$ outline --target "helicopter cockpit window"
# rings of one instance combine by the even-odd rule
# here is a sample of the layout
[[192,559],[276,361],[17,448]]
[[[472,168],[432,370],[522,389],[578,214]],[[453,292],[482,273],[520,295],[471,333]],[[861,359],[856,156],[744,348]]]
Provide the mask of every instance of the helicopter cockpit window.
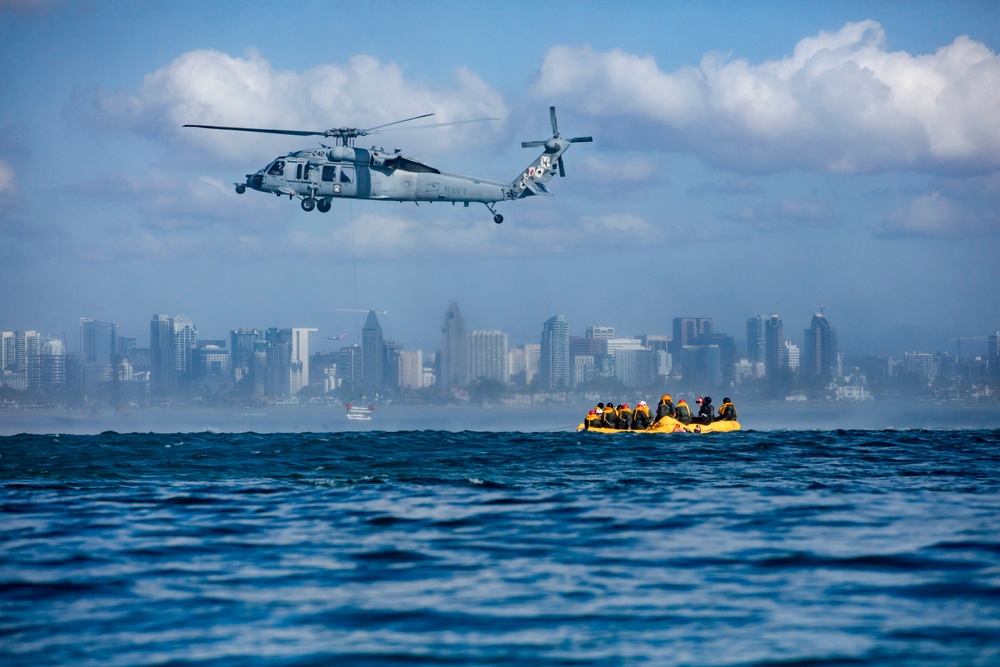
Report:
[[354,174],[353,172],[353,168],[342,168],[340,172],[340,182],[346,184],[352,183]]
[[266,172],[270,175],[283,175],[285,162],[282,160],[275,160],[270,166]]
[[333,182],[335,179],[335,175],[336,167],[332,165],[326,165],[322,167],[322,180],[325,182]]

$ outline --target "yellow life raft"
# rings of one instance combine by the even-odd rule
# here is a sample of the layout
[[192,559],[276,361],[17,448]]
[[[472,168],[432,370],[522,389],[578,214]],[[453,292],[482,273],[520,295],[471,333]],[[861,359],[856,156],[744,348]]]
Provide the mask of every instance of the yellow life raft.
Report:
[[738,421],[730,420],[713,422],[707,425],[698,423],[685,424],[673,418],[664,416],[649,428],[629,431],[606,428],[587,428],[585,424],[579,424],[576,431],[586,431],[596,433],[624,433],[628,432],[641,433],[672,433],[677,432],[706,433],[740,431],[741,427]]

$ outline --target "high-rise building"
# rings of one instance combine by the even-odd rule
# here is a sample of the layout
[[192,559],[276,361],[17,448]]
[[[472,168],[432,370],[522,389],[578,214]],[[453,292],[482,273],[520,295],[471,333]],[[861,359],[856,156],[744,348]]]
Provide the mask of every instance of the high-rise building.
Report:
[[85,392],[91,393],[102,387],[107,387],[114,379],[114,369],[118,341],[116,324],[98,321],[88,318],[80,318],[80,383]]
[[541,359],[540,344],[534,343],[530,343],[523,346],[524,353],[525,375],[525,385],[531,385],[540,372]]
[[622,385],[628,388],[645,388],[655,383],[657,367],[657,352],[651,349],[642,347],[627,347],[618,349],[615,353],[615,376],[621,381]]
[[764,360],[766,377],[776,378],[785,365],[785,342],[783,332],[783,323],[779,315],[773,314],[764,321],[765,333],[765,355]]
[[173,318],[161,314],[154,315],[150,323],[150,387],[152,394],[161,396],[172,393],[177,389],[177,369]]
[[178,315],[173,318],[173,325],[175,344],[176,373],[179,381],[188,382],[193,375],[194,364],[193,359],[194,350],[198,342],[198,330],[192,321],[184,315]]
[[67,382],[66,361],[66,349],[61,339],[50,339],[43,343],[39,351],[39,388],[45,390],[57,389],[65,386]]
[[423,362],[423,355],[421,350],[414,351],[402,351],[399,356],[400,358],[400,377],[399,386],[403,388],[418,389],[424,387]]
[[1000,330],[994,334],[987,336],[987,361],[990,366],[991,373],[993,377],[1000,377]]
[[747,319],[747,359],[751,364],[765,362],[766,352],[766,327],[767,317],[763,315],[758,316]]
[[805,338],[803,372],[806,377],[811,377],[827,383],[833,379],[836,367],[837,353],[837,340],[836,331],[831,328],[830,324],[821,311],[813,316],[810,328],[804,331]]
[[595,326],[593,327],[588,327],[585,331],[585,338],[603,340],[615,339],[615,328],[612,326]]
[[506,384],[509,380],[508,353],[508,335],[498,330],[482,331],[472,331],[469,337],[469,363],[470,379],[474,381],[480,379],[494,379]]
[[710,335],[715,333],[715,324],[713,318],[701,318],[684,317],[673,319],[672,325],[673,331],[673,336],[669,344],[669,351],[672,355],[674,363],[674,370],[684,374],[682,351],[684,347],[694,344],[697,338],[704,335]]
[[571,380],[569,358],[569,340],[568,325],[563,315],[555,315],[543,324],[540,347],[540,372],[541,387],[550,389],[557,388],[569,388]]
[[291,372],[290,377],[291,387],[290,392],[293,396],[310,384],[309,365],[309,334],[319,331],[315,328],[296,327],[287,330],[290,343],[290,356]]
[[[613,333],[613,327],[603,327],[599,335],[593,335],[585,337],[570,336],[569,343],[572,386],[575,387],[602,375],[606,371],[607,376],[613,375],[613,365],[608,352],[609,342],[614,339],[602,337],[608,333]],[[586,332],[591,333],[597,328],[589,328]]]
[[792,373],[800,369],[800,349],[794,344],[787,340],[785,342],[785,365]]
[[442,389],[449,390],[454,387],[459,387],[467,385],[469,381],[469,337],[463,317],[456,302],[450,302],[441,330],[441,350],[439,360],[438,384]]
[[922,352],[908,352],[904,354],[903,368],[906,372],[918,374],[927,382],[931,381],[935,375],[935,360],[933,354]]
[[230,334],[230,366],[234,381],[238,383],[245,378],[252,382],[251,378],[254,367],[254,352],[257,344],[262,338],[261,331],[251,328],[233,329]]
[[385,383],[385,344],[382,327],[379,322],[376,312],[373,308],[368,314],[366,321],[362,329],[362,385],[369,388],[381,388]]

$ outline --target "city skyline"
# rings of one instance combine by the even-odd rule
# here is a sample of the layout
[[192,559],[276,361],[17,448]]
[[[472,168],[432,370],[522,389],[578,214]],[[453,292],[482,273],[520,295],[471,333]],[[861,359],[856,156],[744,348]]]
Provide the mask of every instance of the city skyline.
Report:
[[[462,359],[468,355],[469,334],[504,334],[510,348],[538,343],[543,334],[548,320],[560,317],[570,338],[621,339],[636,339],[640,337],[663,336],[670,352],[675,354],[674,341],[686,346],[689,338],[705,335],[725,335],[739,343],[740,356],[749,360],[776,363],[783,367],[787,360],[776,361],[784,352],[780,346],[806,344],[818,321],[831,326],[823,310],[799,314],[792,325],[802,323],[801,335],[788,337],[785,314],[774,313],[744,317],[745,326],[726,330],[719,326],[715,317],[672,316],[656,331],[627,331],[620,329],[605,315],[598,315],[597,320],[580,323],[570,322],[565,316],[553,316],[537,324],[533,338],[513,339],[506,327],[467,326],[458,302],[449,301],[437,342],[425,347],[410,342],[408,332],[391,329],[389,338],[398,339],[405,350],[439,353],[448,348],[449,323],[457,323],[451,334],[460,333],[466,337],[456,352]],[[381,340],[386,337],[376,308],[363,312],[365,326],[344,337],[328,335],[335,331],[297,325],[262,323],[249,327],[230,327],[222,331],[204,331],[204,339],[229,341],[240,331],[263,331],[269,328],[296,332],[296,341],[302,331],[319,334],[305,348],[315,352],[332,352],[350,345],[363,345],[368,330],[373,339]],[[901,359],[904,354],[916,352],[956,352],[964,345],[966,354],[979,355],[988,353],[988,337],[1000,332],[999,326],[961,337],[949,337],[936,346],[898,346],[889,353],[862,349],[849,352],[851,356],[887,356]],[[148,332],[149,348],[155,350],[157,335],[150,329],[150,320],[145,320],[141,327],[123,327],[121,322],[105,322],[88,317],[77,317],[80,329],[75,336],[66,337],[67,352],[85,358],[83,323],[114,328],[116,338],[135,338],[138,345],[144,338],[127,333],[137,328]],[[185,315],[180,313],[175,316],[157,314],[153,319],[161,318],[177,331],[193,330],[200,336],[203,329]],[[59,336],[32,326],[14,327],[0,319],[0,331],[37,331],[46,339],[61,340],[70,327],[59,328]],[[750,349],[751,321],[762,323],[758,350],[762,357],[756,358]],[[834,349],[843,352],[838,344],[843,328],[836,326]],[[460,372],[460,379],[468,376],[467,360]],[[184,364],[183,352],[176,351],[178,363]],[[381,364],[373,358],[364,364]],[[850,339],[854,334],[848,330],[846,338]]]
[[[950,339],[996,331],[1000,305],[995,258],[1000,255],[1000,69],[1000,4],[982,2],[838,3],[584,3],[557,1],[531,6],[531,21],[501,5],[444,1],[426,6],[394,5],[392,12],[363,2],[307,3],[316,26],[339,25],[349,13],[352,29],[303,50],[301,16],[280,6],[180,1],[173,3],[1,3],[0,59],[33,65],[0,70],[6,103],[0,108],[0,317],[5,328],[59,333],[80,316],[118,324],[124,336],[145,336],[139,312],[183,313],[209,333],[266,323],[299,323],[335,335],[360,332],[361,323],[341,309],[384,309],[387,336],[406,331],[411,346],[431,350],[439,339],[439,303],[456,300],[475,329],[506,331],[511,342],[532,340],[539,323],[559,312],[571,323],[599,322],[594,304],[617,304],[614,324],[622,333],[661,332],[677,316],[713,317],[719,330],[738,336],[753,314],[781,313],[788,332],[802,330],[821,303],[843,334],[838,346],[848,354],[944,348]],[[319,146],[312,138],[224,133],[182,127],[191,123],[298,129],[371,127],[430,112],[435,123],[487,118],[499,120],[373,135],[360,145],[399,149],[441,170],[509,183],[534,156],[520,146],[552,135],[548,107],[557,106],[561,132],[595,139],[565,154],[565,177],[551,181],[553,196],[500,204],[506,222],[496,226],[486,208],[338,200],[329,213],[305,212],[287,198],[236,193],[233,185],[287,151]]]

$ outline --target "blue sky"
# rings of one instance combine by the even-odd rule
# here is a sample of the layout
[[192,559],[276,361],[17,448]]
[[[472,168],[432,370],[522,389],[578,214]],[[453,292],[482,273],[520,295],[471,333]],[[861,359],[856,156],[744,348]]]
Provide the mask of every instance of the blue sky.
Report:
[[[145,345],[153,313],[186,314],[207,338],[224,338],[234,326],[320,327],[314,347],[327,348],[326,335],[356,334],[355,318],[337,308],[385,308],[385,334],[415,348],[435,350],[448,301],[458,300],[470,328],[507,330],[513,343],[537,342],[543,320],[564,313],[574,335],[593,325],[614,325],[621,335],[668,332],[674,316],[715,317],[720,328],[742,339],[748,316],[778,312],[795,341],[821,303],[847,351],[900,352],[910,348],[951,349],[950,336],[980,336],[1000,329],[1000,15],[993,2],[664,2],[428,3],[42,2],[0,0],[0,329],[34,329],[75,340],[79,316],[110,321]],[[495,226],[485,207],[341,201],[326,215],[254,192],[237,196],[231,185],[283,152],[313,145],[309,140],[182,129],[184,123],[316,129],[339,126],[368,127],[431,111],[437,122],[494,116],[499,122],[378,135],[374,140],[453,172],[511,181],[536,155],[519,143],[548,136],[548,106],[556,105],[564,135],[594,135],[595,143],[574,145],[565,156],[568,177],[551,183],[555,196],[499,205],[506,222]]]

